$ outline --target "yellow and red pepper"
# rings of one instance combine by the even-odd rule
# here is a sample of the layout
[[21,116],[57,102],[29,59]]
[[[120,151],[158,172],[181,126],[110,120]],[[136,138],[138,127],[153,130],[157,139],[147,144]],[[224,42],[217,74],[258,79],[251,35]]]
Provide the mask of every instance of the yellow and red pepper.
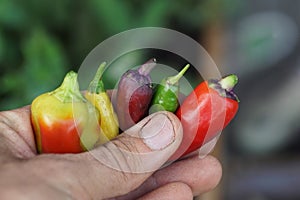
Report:
[[31,108],[31,119],[36,139],[38,153],[79,153],[93,148],[99,138],[99,131],[97,119],[99,115],[84,98],[79,90],[77,79],[77,74],[71,70],[66,76],[61,86],[55,90],[38,96],[32,103]]

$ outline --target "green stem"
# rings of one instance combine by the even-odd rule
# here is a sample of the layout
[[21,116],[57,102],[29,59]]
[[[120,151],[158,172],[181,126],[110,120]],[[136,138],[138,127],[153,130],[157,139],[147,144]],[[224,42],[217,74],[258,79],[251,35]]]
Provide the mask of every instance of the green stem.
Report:
[[167,82],[168,84],[172,85],[176,84],[188,69],[190,66],[188,63],[177,75],[173,76],[167,78]]
[[238,82],[238,77],[236,75],[232,74],[230,75],[229,75],[223,78],[219,81],[219,83],[223,89],[225,89],[227,91],[231,91]]
[[53,95],[62,102],[64,103],[68,103],[75,102],[85,101],[80,91],[77,79],[77,73],[73,71],[71,71],[67,73],[60,87],[59,87],[52,92],[48,93],[51,95]]
[[102,80],[102,76],[105,70],[106,64],[106,62],[102,62],[104,63],[101,63],[94,77],[89,86],[88,91],[92,93],[97,93],[97,94],[101,92],[105,92],[105,90],[104,85]]

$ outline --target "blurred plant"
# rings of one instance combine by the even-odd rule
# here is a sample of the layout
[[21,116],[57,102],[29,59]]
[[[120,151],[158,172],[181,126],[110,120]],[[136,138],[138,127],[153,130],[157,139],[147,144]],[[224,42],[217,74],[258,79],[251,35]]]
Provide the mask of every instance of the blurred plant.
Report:
[[[22,63],[22,68],[18,70],[12,69],[1,80],[3,88],[0,94],[7,94],[7,98],[3,99],[1,103],[9,107],[22,104],[29,104],[33,98],[41,93],[49,91],[56,87],[62,80],[66,69],[65,67],[67,62],[59,43],[53,38],[49,36],[46,32],[40,29],[34,29],[28,39],[24,40],[22,46],[22,53],[24,57],[24,63]],[[13,93],[9,91],[14,91]]]
[[[76,70],[89,52],[98,44],[107,38],[122,31],[137,27],[150,26],[160,26],[177,30],[198,39],[201,28],[211,22],[222,13],[232,13],[232,5],[236,5],[237,0],[180,0],[176,1],[166,0],[141,1],[135,0],[126,1],[110,0],[88,0],[84,1],[74,0],[54,0],[50,1],[30,0],[25,1],[19,0],[0,0],[0,82],[1,86],[0,97],[0,110],[9,109],[30,103],[35,96],[57,86],[66,72],[71,69]],[[141,57],[139,53],[133,53],[137,61]],[[116,84],[114,79],[109,85]]]

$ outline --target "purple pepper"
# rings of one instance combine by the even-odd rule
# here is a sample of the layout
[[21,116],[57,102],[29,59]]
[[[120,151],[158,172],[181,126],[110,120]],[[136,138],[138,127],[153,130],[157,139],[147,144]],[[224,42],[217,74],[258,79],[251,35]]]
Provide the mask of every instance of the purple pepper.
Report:
[[156,59],[152,59],[142,65],[137,69],[133,70],[129,70],[123,74],[119,83],[117,93],[116,109],[119,121],[120,129],[124,131],[135,124],[143,118],[148,114],[148,109],[150,105],[153,93],[153,89],[151,85],[151,78],[149,74],[151,70],[155,67],[156,63]]

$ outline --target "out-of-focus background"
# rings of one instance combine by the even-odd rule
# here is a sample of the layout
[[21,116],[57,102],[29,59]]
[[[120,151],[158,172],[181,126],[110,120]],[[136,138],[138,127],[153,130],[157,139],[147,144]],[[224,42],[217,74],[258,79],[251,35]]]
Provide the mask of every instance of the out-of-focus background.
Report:
[[[130,0],[126,1],[110,0],[54,0],[50,1],[30,0],[0,0],[0,110],[7,110],[28,104],[39,94],[52,90],[59,85],[66,72],[72,69],[76,71],[88,53],[102,41],[115,34],[133,28],[148,26],[158,26],[177,30],[197,40],[210,54],[223,74],[234,73],[241,79],[235,91],[241,100],[239,114],[223,133],[213,153],[223,163],[223,179],[216,189],[198,198],[206,200],[233,200],[237,199],[252,200],[265,200],[300,199],[300,158],[299,154],[300,130],[300,31],[300,0],[254,0],[250,1],[230,0],[158,0],[146,1]],[[184,60],[170,56],[165,51],[157,55],[159,61],[175,66],[183,66]],[[128,64],[135,64],[132,60],[124,60]],[[132,52],[139,58],[139,52]],[[108,85],[115,84],[106,80]]]

